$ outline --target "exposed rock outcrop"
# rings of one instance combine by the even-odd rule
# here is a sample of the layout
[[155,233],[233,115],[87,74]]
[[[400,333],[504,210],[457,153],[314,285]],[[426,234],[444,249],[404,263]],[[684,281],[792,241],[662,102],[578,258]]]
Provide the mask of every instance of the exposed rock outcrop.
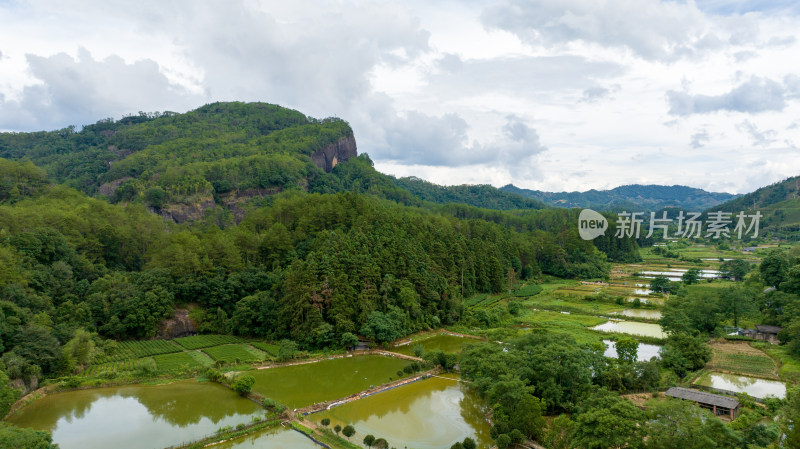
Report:
[[315,165],[326,172],[330,172],[338,163],[343,162],[352,157],[357,157],[357,148],[355,139],[353,134],[351,134],[319,150],[312,154],[311,158]]
[[206,210],[216,206],[213,196],[209,195],[197,199],[188,203],[180,203],[170,204],[162,208],[160,213],[164,218],[173,220],[177,223],[182,223],[188,221],[195,221],[202,218]]
[[133,178],[126,176],[116,180],[105,183],[101,185],[98,189],[98,193],[105,196],[110,198],[114,193],[115,191],[123,182]]
[[176,309],[172,318],[164,320],[159,324],[156,337],[164,339],[170,339],[197,334],[197,323],[189,317],[189,311],[186,309]]
[[279,187],[271,187],[269,188],[254,188],[250,189],[233,191],[220,195],[219,198],[221,205],[230,210],[234,216],[235,221],[238,223],[242,221],[246,214],[245,204],[254,198],[259,198],[274,195],[284,190]]

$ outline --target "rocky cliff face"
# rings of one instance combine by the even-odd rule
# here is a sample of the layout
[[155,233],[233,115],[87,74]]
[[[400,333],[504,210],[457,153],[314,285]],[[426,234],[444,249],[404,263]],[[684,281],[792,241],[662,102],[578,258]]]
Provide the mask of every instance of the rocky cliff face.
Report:
[[168,204],[161,209],[160,214],[165,218],[173,221],[177,223],[182,223],[188,221],[196,221],[202,219],[206,210],[216,207],[216,204],[212,195],[207,195],[194,198],[184,203],[180,203]]
[[357,148],[355,139],[353,134],[350,135],[313,153],[311,157],[315,165],[326,172],[330,172],[338,163],[343,162],[352,157],[357,157]]
[[197,334],[197,324],[189,316],[189,311],[186,309],[176,309],[173,317],[162,321],[159,325],[157,331],[157,337],[163,339],[170,339]]

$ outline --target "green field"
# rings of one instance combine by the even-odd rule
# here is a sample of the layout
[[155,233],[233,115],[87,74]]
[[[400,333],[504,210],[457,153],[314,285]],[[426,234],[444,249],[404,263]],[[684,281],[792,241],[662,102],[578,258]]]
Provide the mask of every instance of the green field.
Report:
[[752,343],[755,348],[764,350],[766,352],[777,361],[779,366],[778,370],[778,374],[781,380],[794,383],[800,382],[800,361],[794,356],[789,353],[787,346],[780,346],[762,342]]
[[274,357],[277,357],[280,349],[278,345],[264,342],[250,342],[250,345],[256,348],[265,352]]
[[95,357],[95,363],[100,364],[112,362],[164,354],[180,352],[184,349],[170,341],[162,340],[150,340],[146,341],[125,341],[117,343],[117,349],[112,353]]
[[191,351],[189,352],[182,352],[178,353],[161,355],[153,357],[156,362],[157,366],[160,371],[174,371],[179,370],[205,368],[213,365],[213,360],[205,354],[199,351]]
[[204,352],[217,361],[221,361],[227,363],[244,363],[259,362],[264,360],[268,357],[265,352],[245,344],[229,344],[225,345],[204,348]]
[[238,337],[227,335],[199,335],[187,337],[177,338],[174,341],[184,348],[191,350],[204,348],[226,344],[238,343],[242,343],[244,340]]
[[528,297],[536,295],[542,292],[543,288],[536,284],[530,284],[522,286],[513,292],[513,296],[520,297]]
[[133,371],[140,367],[152,364],[152,358],[148,357],[146,358],[136,359],[132,359],[121,361],[92,365],[82,372],[82,375],[89,377],[98,375],[103,372],[108,373],[116,373],[128,371]]
[[713,351],[712,360],[708,363],[706,367],[713,370],[721,371],[745,375],[752,375],[764,378],[776,378],[776,365],[772,358],[762,351],[755,348],[746,343],[722,342],[715,342],[709,345]]
[[591,344],[596,343],[604,338],[601,334],[588,328],[604,323],[607,319],[590,315],[578,314],[568,314],[556,312],[540,310],[530,310],[521,315],[517,320],[519,326],[533,328],[546,330],[554,333],[570,335],[580,344]]

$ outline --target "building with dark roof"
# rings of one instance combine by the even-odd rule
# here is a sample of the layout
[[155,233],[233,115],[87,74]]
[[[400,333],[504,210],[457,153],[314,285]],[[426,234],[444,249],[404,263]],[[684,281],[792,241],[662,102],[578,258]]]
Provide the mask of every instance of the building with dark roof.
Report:
[[755,336],[756,339],[767,341],[773,344],[779,344],[778,334],[782,328],[777,326],[767,325],[756,325],[757,334]]
[[740,404],[737,399],[729,397],[686,388],[676,387],[671,387],[665,394],[666,396],[694,402],[701,407],[710,410],[717,416],[728,416],[732,420],[738,416],[740,409]]
[[756,329],[745,329],[739,331],[739,335],[746,336],[754,339],[766,341],[773,344],[779,344],[778,334],[782,329],[781,327],[769,325],[756,325]]

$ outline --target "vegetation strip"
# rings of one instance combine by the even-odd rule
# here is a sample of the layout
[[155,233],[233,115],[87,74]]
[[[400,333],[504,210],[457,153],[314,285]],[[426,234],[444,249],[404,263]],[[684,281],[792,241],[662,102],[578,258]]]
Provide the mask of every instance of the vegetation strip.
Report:
[[342,398],[329,401],[325,401],[295,410],[295,412],[304,416],[312,414],[364,398],[405,385],[430,377],[439,372],[437,368],[412,377],[396,381],[376,387],[365,390]]
[[235,439],[272,427],[278,426],[281,421],[276,419],[268,420],[265,419],[258,422],[252,423],[245,425],[241,425],[231,429],[224,429],[214,434],[195,441],[186,443],[176,446],[170,446],[164,449],[199,449],[205,447],[211,446]]

